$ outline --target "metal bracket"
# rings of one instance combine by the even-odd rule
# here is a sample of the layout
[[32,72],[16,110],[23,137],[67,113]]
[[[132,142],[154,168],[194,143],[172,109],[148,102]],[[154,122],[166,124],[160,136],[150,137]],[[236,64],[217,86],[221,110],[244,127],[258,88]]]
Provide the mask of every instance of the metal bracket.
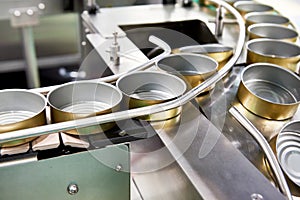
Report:
[[120,50],[120,45],[119,45],[117,40],[118,34],[119,33],[115,32],[113,34],[114,37],[112,45],[110,47],[110,59],[113,63],[116,66],[120,65],[120,55],[119,57],[118,53]]
[[217,11],[216,14],[215,29],[215,34],[217,37],[222,36],[223,32],[224,24],[224,13],[223,8],[224,10],[223,6],[220,6],[220,4],[216,10]]
[[27,86],[30,88],[35,88],[40,87],[40,81],[38,69],[37,60],[34,41],[32,26],[35,26],[39,24],[39,14],[40,16],[39,8],[44,9],[45,7],[40,4],[39,7],[30,7],[18,8],[10,9],[9,11],[11,14],[11,18],[10,22],[12,27],[21,29],[23,45],[24,52],[24,56],[26,61],[27,66],[26,70],[27,82]]
[[25,8],[18,8],[10,9],[9,11],[11,15],[11,26],[15,28],[19,28],[27,26],[34,26],[39,24],[39,14],[40,16],[39,9],[36,7],[27,7]]

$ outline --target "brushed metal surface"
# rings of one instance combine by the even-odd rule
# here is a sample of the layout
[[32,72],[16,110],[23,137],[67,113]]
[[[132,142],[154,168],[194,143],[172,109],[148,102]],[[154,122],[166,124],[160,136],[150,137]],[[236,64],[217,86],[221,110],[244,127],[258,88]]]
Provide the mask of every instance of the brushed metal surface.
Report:
[[[165,146],[157,135],[145,140],[135,141],[131,143],[131,168],[132,178],[136,188],[139,193],[141,199],[149,200],[162,199],[174,200],[189,199],[202,199],[202,198],[191,183],[180,167],[176,162]],[[134,196],[130,199],[135,200]]]
[[230,113],[236,118],[238,122],[242,124],[255,139],[260,146],[263,150],[265,154],[267,160],[274,174],[279,186],[280,191],[288,198],[286,199],[292,200],[292,196],[288,185],[283,172],[273,151],[267,140],[265,138],[249,120],[240,112],[234,107],[233,107],[229,109],[229,113]]
[[185,107],[183,112],[181,122],[178,126],[168,129],[160,130],[159,135],[162,141],[170,151],[172,155],[189,179],[203,199],[243,199],[249,197],[254,193],[260,194],[267,199],[284,199],[283,195],[279,193],[277,189],[260,173],[254,165],[236,149],[232,142],[227,139],[207,118],[200,114],[197,108],[190,104]]
[[[214,108],[215,112],[224,110],[224,106],[220,102],[226,101],[227,110],[232,106],[234,106],[261,132],[269,143],[272,143],[272,139],[276,137],[283,126],[290,121],[299,120],[300,115],[300,109],[298,109],[294,116],[290,119],[284,120],[269,120],[258,116],[248,111],[238,100],[236,96],[237,92],[238,86],[241,80],[239,75],[244,67],[237,67],[237,66],[233,68],[230,76],[224,80],[225,93],[216,91],[218,96],[215,100],[211,99],[198,99],[201,106],[208,119],[212,119],[212,108]],[[270,181],[273,186],[278,187],[278,184],[271,170],[268,162],[266,162],[264,153],[257,143],[247,130],[242,127],[232,116],[226,112],[218,116],[225,116],[225,123],[223,127],[219,128],[226,137],[231,143],[237,149]],[[288,181],[289,187],[291,187],[291,191],[294,199],[295,198],[299,197],[298,188],[291,184],[289,180]],[[217,122],[213,123],[216,125],[221,124]]]
[[[95,33],[99,33],[103,37],[107,39],[112,37],[112,32],[117,31],[119,37],[123,37],[127,34],[118,26],[121,25],[146,24],[158,23],[171,21],[190,20],[199,19],[208,24],[208,19],[211,18],[207,13],[201,12],[197,12],[199,11],[197,7],[194,7],[190,9],[186,9],[182,7],[176,7],[176,8],[172,5],[166,5],[159,4],[155,5],[146,5],[123,7],[105,8],[101,9],[101,13],[99,13],[95,16],[90,16],[86,13],[82,13],[82,18]],[[143,13],[143,17],[140,17],[138,13]],[[114,21],[109,20],[109,18],[114,18]],[[211,25],[209,28],[213,28]]]

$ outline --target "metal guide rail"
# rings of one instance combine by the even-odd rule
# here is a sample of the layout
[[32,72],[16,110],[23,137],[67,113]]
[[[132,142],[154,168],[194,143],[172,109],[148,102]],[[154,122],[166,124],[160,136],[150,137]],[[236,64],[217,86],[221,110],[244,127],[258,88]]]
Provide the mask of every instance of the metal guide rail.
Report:
[[[155,105],[139,108],[113,113],[98,116],[70,121],[53,124],[32,128],[15,131],[4,133],[0,135],[0,142],[2,143],[25,138],[32,137],[64,131],[79,128],[110,122],[123,120],[126,119],[131,119],[140,116],[147,115],[155,113],[160,112],[181,106],[185,104],[196,97],[200,93],[211,86],[219,81],[227,74],[238,59],[243,50],[243,46],[245,39],[245,33],[244,22],[242,18],[238,12],[233,8],[226,3],[221,1],[216,1],[219,3],[235,15],[240,29],[236,47],[234,55],[231,58],[222,69],[198,86],[192,89],[182,96],[174,100],[157,105]],[[144,69],[154,64],[156,60],[170,53],[170,49],[166,43],[155,37],[152,37],[148,39],[157,44],[165,50],[163,54],[154,58],[129,72]],[[109,82],[114,81],[123,74],[118,74],[110,77],[106,77],[90,81],[105,81]],[[54,88],[57,86],[53,86],[49,88],[36,89],[36,91],[40,91],[42,93],[48,92],[50,88]]]

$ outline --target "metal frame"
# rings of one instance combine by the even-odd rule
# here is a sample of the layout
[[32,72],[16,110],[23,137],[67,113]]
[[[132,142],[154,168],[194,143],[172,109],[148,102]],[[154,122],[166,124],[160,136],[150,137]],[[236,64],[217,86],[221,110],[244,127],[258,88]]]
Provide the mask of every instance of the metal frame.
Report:
[[[231,12],[236,18],[240,30],[234,55],[219,72],[195,88],[191,90],[181,97],[175,100],[157,105],[123,111],[99,116],[65,122],[27,129],[0,134],[0,143],[10,142],[9,141],[48,134],[56,132],[59,132],[76,128],[80,128],[109,122],[122,120],[155,113],[175,108],[186,104],[193,99],[200,93],[222,79],[230,70],[239,58],[243,50],[246,32],[245,31],[244,20],[238,12],[227,3],[219,0],[212,1],[216,3],[221,7],[223,7]],[[170,47],[162,41],[154,37],[148,39],[165,50],[163,54],[136,68],[125,73],[127,73],[145,69],[153,64],[159,58],[170,53]],[[283,178],[282,180],[282,174],[277,173],[277,177],[280,184],[281,189],[286,196],[291,200],[291,195]],[[123,73],[90,81],[99,81],[112,82],[118,79]],[[46,93],[56,85],[52,87],[44,88],[39,88],[36,90],[42,93]],[[262,144],[259,138],[255,137],[258,143]],[[264,145],[261,145],[265,153],[268,152],[264,147]],[[276,169],[277,166],[273,165]]]

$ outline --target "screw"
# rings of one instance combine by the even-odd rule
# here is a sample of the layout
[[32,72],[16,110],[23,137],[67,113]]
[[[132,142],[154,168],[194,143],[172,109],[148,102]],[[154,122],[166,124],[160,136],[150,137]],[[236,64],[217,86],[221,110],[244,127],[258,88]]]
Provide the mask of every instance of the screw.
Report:
[[67,192],[71,195],[73,195],[77,193],[78,193],[79,189],[78,185],[74,183],[70,183],[67,188]]
[[25,12],[30,16],[32,16],[34,13],[32,9],[29,9]]
[[119,135],[122,136],[126,135],[128,133],[124,130],[123,130],[119,132]]
[[113,32],[114,41],[113,44],[115,44],[115,45],[119,43],[117,41],[118,33],[119,32],[114,31],[116,32]]
[[260,194],[255,193],[251,195],[251,199],[254,200],[263,200],[264,199],[262,195]]
[[45,4],[44,3],[40,3],[39,2],[38,7],[40,10],[44,10],[45,8]]
[[13,14],[15,14],[13,15],[17,17],[21,16],[21,12],[19,10],[15,10]]
[[118,164],[115,169],[117,172],[120,172],[123,168],[121,164]]

